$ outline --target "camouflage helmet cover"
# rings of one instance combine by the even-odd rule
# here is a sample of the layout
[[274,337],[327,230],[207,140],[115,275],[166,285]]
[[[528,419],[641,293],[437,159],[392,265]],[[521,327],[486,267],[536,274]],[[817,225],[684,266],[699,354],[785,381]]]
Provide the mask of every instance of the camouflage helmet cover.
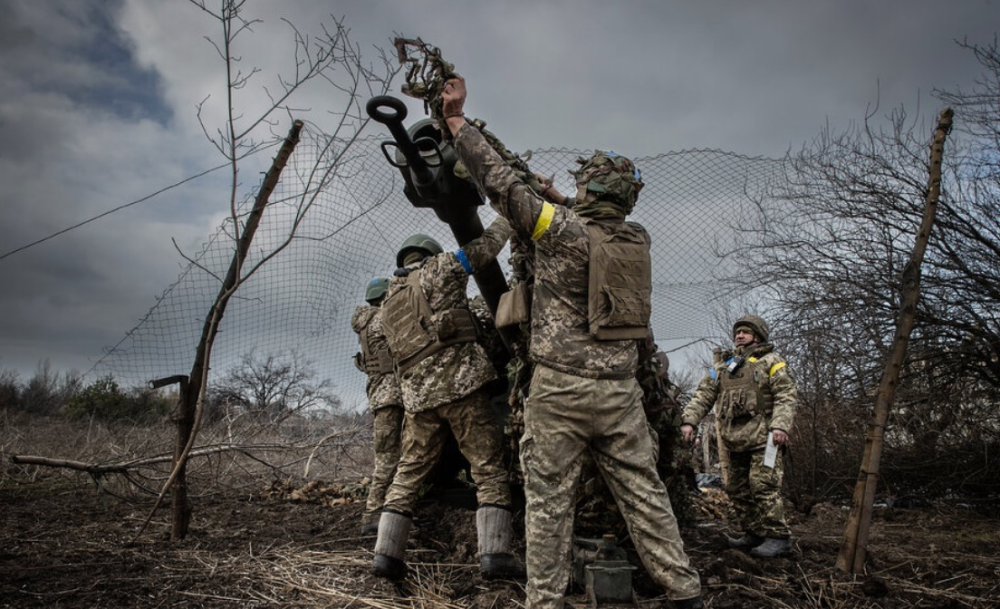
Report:
[[733,326],[733,335],[735,336],[737,328],[742,327],[746,327],[750,328],[757,339],[761,342],[766,342],[769,337],[769,328],[764,319],[756,315],[744,315],[737,320]]
[[631,160],[612,151],[596,151],[588,160],[581,157],[576,160],[581,168],[569,172],[575,176],[578,189],[578,200],[585,201],[608,200],[622,207],[627,215],[633,209],[639,193],[644,185],[639,171]]
[[397,254],[397,267],[403,267],[405,259],[410,252],[417,250],[423,251],[429,256],[439,254],[443,252],[442,246],[435,240],[431,237],[425,234],[414,234],[407,238],[403,243]]
[[365,299],[369,304],[373,304],[385,295],[389,284],[389,279],[386,277],[377,277],[372,279],[366,284]]

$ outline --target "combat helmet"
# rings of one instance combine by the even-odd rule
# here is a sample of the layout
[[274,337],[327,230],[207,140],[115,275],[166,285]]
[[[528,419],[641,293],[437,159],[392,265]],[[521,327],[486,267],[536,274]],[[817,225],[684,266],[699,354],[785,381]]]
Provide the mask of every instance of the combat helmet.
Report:
[[737,320],[733,326],[733,334],[735,337],[736,329],[742,326],[750,328],[760,343],[767,342],[769,335],[769,328],[764,319],[756,315],[744,315]]
[[423,251],[429,256],[438,254],[443,252],[443,249],[439,243],[431,237],[425,234],[414,234],[407,238],[403,243],[397,254],[397,267],[403,267],[405,259],[410,252],[417,250]]
[[597,151],[588,159],[578,158],[576,162],[581,165],[578,170],[569,172],[575,176],[578,189],[578,202],[601,200],[608,200],[623,208],[626,214],[632,211],[640,191],[644,185],[639,171],[631,160],[612,151]]
[[368,303],[373,305],[386,294],[390,280],[386,277],[377,277],[372,279],[367,283],[365,293],[365,299]]

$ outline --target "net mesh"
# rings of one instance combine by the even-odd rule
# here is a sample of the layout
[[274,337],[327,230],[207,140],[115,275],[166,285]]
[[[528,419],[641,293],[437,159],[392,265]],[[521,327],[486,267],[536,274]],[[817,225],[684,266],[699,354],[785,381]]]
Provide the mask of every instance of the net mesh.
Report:
[[[294,351],[308,361],[318,377],[331,379],[342,402],[349,408],[364,408],[364,375],[353,366],[352,357],[359,345],[350,327],[351,313],[363,300],[365,285],[372,277],[392,274],[397,248],[407,236],[417,232],[429,234],[449,250],[457,247],[449,228],[430,209],[415,208],[405,199],[401,174],[387,163],[380,149],[386,135],[356,140],[339,159],[334,173],[317,192],[307,192],[314,167],[321,166],[332,151],[305,139],[297,146],[266,209],[244,269],[250,268],[287,239],[297,221],[294,239],[246,281],[230,301],[212,351],[212,377],[239,363],[242,354],[279,355]],[[782,161],[711,150],[690,150],[634,159],[646,183],[631,219],[642,223],[652,236],[653,286],[652,326],[658,342],[706,340],[716,334],[712,310],[723,298],[726,279],[739,271],[732,262],[724,263],[718,254],[732,243],[742,215],[753,209],[753,199],[785,172]],[[189,372],[205,320],[231,262],[234,246],[232,220],[227,220],[210,236],[173,284],[167,287],[144,318],[94,364],[87,377],[111,375],[124,385],[143,384],[153,379]],[[562,149],[533,150],[529,163],[534,172],[554,176],[556,188],[569,195],[575,190],[568,170],[587,152]],[[478,210],[484,226],[496,216],[487,204]],[[305,197],[315,201],[304,216],[298,218],[299,202]],[[509,274],[506,249],[499,260],[505,273]],[[249,198],[243,208],[249,212],[253,198]],[[470,296],[475,294],[475,283],[470,281]]]

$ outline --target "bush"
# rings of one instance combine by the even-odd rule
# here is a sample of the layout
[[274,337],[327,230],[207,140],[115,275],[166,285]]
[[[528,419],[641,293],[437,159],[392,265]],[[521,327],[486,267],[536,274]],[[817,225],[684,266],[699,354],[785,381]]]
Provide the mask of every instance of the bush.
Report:
[[97,380],[69,399],[63,413],[69,419],[92,418],[104,421],[147,421],[161,417],[170,411],[173,404],[169,398],[156,394],[150,390],[138,388],[131,391],[123,391],[112,376],[108,375]]
[[53,372],[48,358],[39,362],[35,373],[23,388],[20,394],[19,404],[21,409],[36,414],[48,415],[58,412],[61,403],[61,399],[65,397],[60,395],[58,374]]
[[21,390],[18,375],[15,371],[7,370],[0,370],[0,409],[14,409],[20,407],[20,394]]

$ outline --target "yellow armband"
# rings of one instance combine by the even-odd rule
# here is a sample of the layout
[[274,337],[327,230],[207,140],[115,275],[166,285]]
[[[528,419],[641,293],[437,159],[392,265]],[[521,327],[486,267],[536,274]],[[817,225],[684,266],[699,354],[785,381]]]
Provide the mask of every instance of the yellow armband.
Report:
[[532,234],[532,240],[536,241],[542,237],[549,228],[554,215],[555,209],[553,205],[547,202],[544,202],[539,216]]

